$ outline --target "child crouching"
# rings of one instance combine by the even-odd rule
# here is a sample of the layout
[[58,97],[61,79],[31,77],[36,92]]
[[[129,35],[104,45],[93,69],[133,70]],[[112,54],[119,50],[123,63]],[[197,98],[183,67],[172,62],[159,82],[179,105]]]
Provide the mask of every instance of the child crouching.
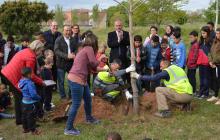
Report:
[[41,132],[36,129],[36,119],[35,121],[36,115],[36,106],[35,104],[41,100],[41,97],[37,94],[35,85],[34,84],[31,79],[31,75],[32,71],[31,68],[28,67],[24,68],[23,68],[21,72],[23,77],[19,82],[18,86],[21,90],[23,96],[22,101],[22,122],[24,131],[23,132],[25,133],[32,132],[32,134],[37,135],[41,134],[39,133]]
[[4,84],[0,84],[0,119],[5,118],[9,119],[11,118],[15,118],[15,116],[16,115],[12,114],[5,113],[5,111],[8,107],[9,106],[11,105],[11,99],[10,94],[7,90],[5,85]]

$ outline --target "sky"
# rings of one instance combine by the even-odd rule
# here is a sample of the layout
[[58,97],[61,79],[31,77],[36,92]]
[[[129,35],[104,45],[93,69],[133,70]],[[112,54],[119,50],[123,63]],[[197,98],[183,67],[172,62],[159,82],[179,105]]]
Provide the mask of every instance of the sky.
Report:
[[[109,7],[109,6],[116,5],[116,3],[112,0],[39,0],[37,1],[42,1],[48,4],[49,8],[50,9],[54,9],[57,4],[61,5],[64,9],[65,10],[69,9],[82,8],[92,9],[93,5],[98,4],[101,9],[105,9]],[[185,10],[196,11],[194,10],[206,8],[208,7],[211,0],[189,0],[189,3],[185,6],[182,8]],[[4,1],[5,0],[0,0],[0,4],[2,4]],[[123,0],[118,0],[121,1]]]

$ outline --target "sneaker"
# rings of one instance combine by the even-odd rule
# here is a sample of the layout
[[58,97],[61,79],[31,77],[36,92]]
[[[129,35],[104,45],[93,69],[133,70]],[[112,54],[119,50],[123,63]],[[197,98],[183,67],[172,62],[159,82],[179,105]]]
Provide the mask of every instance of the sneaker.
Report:
[[101,121],[97,119],[93,118],[95,117],[91,117],[85,121],[89,124],[100,124]]
[[198,93],[199,94],[195,94],[194,96],[195,98],[199,98],[203,95],[201,95]]
[[12,119],[16,117],[14,116],[16,115],[12,114],[7,116],[9,117],[7,118]]
[[209,97],[205,95],[203,95],[198,98],[200,99],[207,99]]
[[216,105],[220,105],[220,99],[214,104]]
[[74,128],[70,130],[65,129],[64,132],[65,135],[76,135],[74,136],[80,135],[80,131]]
[[167,118],[171,116],[171,111],[169,110],[163,110],[165,111],[156,112],[154,115],[161,118]]
[[219,99],[217,97],[213,96],[210,98],[206,100],[209,102],[217,101]]

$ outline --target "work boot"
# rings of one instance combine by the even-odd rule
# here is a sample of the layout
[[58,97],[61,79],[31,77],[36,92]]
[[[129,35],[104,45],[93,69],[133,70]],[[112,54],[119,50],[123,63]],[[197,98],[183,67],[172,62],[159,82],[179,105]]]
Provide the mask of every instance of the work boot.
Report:
[[171,111],[169,110],[165,110],[157,112],[154,114],[154,115],[161,118],[167,118],[171,116]]

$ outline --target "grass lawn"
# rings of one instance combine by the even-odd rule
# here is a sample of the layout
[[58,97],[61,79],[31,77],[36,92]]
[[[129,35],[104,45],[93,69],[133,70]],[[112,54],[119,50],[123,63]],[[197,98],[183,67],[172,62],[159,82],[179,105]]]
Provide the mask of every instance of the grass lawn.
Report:
[[[136,116],[129,116],[123,117],[122,121],[116,122],[108,120],[102,120],[102,124],[98,125],[77,124],[76,128],[79,128],[82,132],[80,136],[64,136],[63,131],[65,126],[65,122],[55,124],[52,122],[40,123],[40,128],[43,132],[43,134],[39,136],[34,136],[30,134],[23,134],[21,126],[15,126],[15,120],[7,120],[5,119],[0,121],[0,137],[3,137],[7,140],[63,140],[61,139],[70,140],[72,139],[77,140],[103,140],[108,132],[115,131],[119,132],[122,136],[124,140],[141,140],[146,137],[150,138],[166,140],[186,140],[190,139],[195,140],[201,140],[205,139],[214,140],[218,140],[220,136],[220,107],[207,102],[194,99],[195,109],[191,112],[183,112],[177,111],[173,112],[172,118],[164,119],[157,118],[147,112],[143,115],[138,117]],[[54,100],[55,103],[59,102],[58,96],[56,93]]]

